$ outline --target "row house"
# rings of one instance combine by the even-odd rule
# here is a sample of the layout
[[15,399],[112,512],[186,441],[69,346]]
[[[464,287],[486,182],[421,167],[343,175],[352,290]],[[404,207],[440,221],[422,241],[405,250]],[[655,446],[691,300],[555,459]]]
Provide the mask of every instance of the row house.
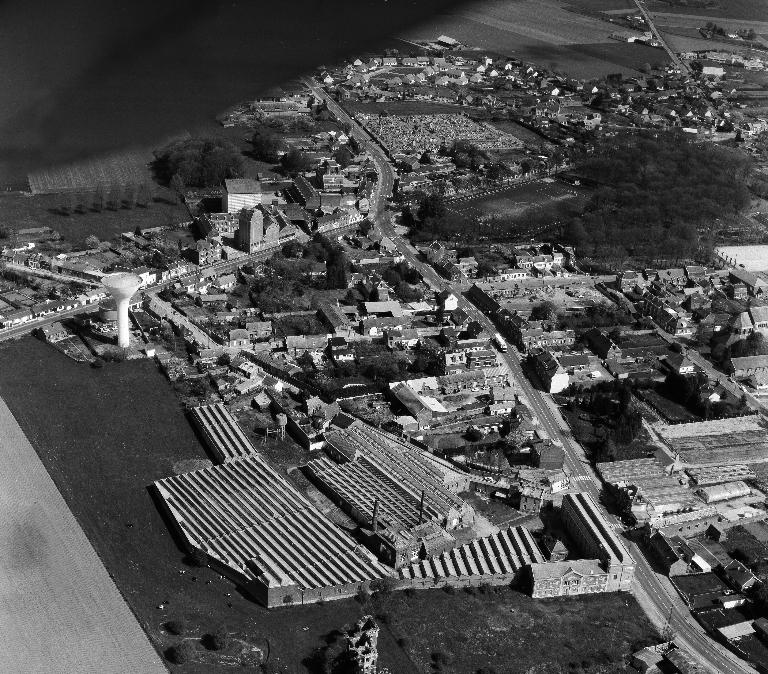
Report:
[[539,379],[544,390],[549,393],[558,393],[568,387],[570,378],[566,370],[555,356],[549,351],[545,349],[535,349],[530,355],[532,366]]

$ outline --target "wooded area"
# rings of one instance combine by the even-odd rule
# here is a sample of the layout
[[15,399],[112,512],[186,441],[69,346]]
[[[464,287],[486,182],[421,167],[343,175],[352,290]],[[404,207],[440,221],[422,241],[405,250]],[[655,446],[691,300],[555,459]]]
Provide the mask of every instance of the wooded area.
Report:
[[580,255],[594,257],[669,257],[671,250],[677,258],[692,257],[718,218],[725,218],[739,212],[749,204],[748,179],[751,169],[749,160],[736,152],[708,143],[697,143],[682,132],[670,132],[631,138],[625,137],[604,139],[582,167],[581,172],[587,182],[595,185],[596,189],[582,216],[573,220],[563,233],[569,242],[577,246]]

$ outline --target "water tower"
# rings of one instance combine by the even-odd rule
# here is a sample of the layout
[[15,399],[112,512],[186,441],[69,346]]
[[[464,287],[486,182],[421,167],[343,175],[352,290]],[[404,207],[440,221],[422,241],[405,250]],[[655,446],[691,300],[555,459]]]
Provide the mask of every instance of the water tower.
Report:
[[129,332],[129,321],[128,310],[130,299],[134,295],[141,285],[142,281],[140,277],[128,272],[119,272],[105,275],[102,279],[102,283],[117,305],[118,347],[126,348],[130,346]]

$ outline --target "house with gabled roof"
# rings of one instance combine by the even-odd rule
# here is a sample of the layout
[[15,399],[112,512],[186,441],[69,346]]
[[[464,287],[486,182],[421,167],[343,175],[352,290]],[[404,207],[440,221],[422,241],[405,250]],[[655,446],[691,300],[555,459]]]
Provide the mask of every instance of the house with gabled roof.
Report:
[[768,329],[768,306],[751,306],[749,309],[749,316],[750,316],[755,329]]

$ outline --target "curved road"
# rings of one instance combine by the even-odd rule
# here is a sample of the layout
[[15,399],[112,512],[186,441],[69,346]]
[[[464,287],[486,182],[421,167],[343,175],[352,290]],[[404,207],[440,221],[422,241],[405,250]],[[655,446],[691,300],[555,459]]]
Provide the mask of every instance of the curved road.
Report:
[[[684,606],[676,592],[670,592],[653,570],[637,547],[633,546],[636,569],[635,575],[636,585],[662,618],[668,618],[676,642],[686,649],[714,674],[756,674],[756,670],[708,637]],[[452,289],[459,299],[460,306],[474,319],[481,323],[490,334],[497,332],[494,323],[462,295],[459,284],[450,284],[429,265],[419,259],[415,250],[404,238],[396,233],[386,206],[386,199],[391,195],[395,174],[383,149],[370,138],[363,128],[314,81],[308,78],[306,82],[317,98],[326,101],[329,111],[340,121],[351,126],[350,135],[359,141],[364,142],[376,166],[379,177],[372,199],[373,220],[396,245],[399,251],[411,265],[418,269],[427,282],[435,287]],[[566,424],[553,402],[532,386],[522,370],[519,355],[511,348],[502,356],[532,410],[538,417],[541,424],[553,439],[561,442],[565,451],[567,467],[572,479],[599,504],[601,486],[584,455],[582,448],[573,440]],[[618,529],[620,525],[617,519],[604,511],[607,518]]]

